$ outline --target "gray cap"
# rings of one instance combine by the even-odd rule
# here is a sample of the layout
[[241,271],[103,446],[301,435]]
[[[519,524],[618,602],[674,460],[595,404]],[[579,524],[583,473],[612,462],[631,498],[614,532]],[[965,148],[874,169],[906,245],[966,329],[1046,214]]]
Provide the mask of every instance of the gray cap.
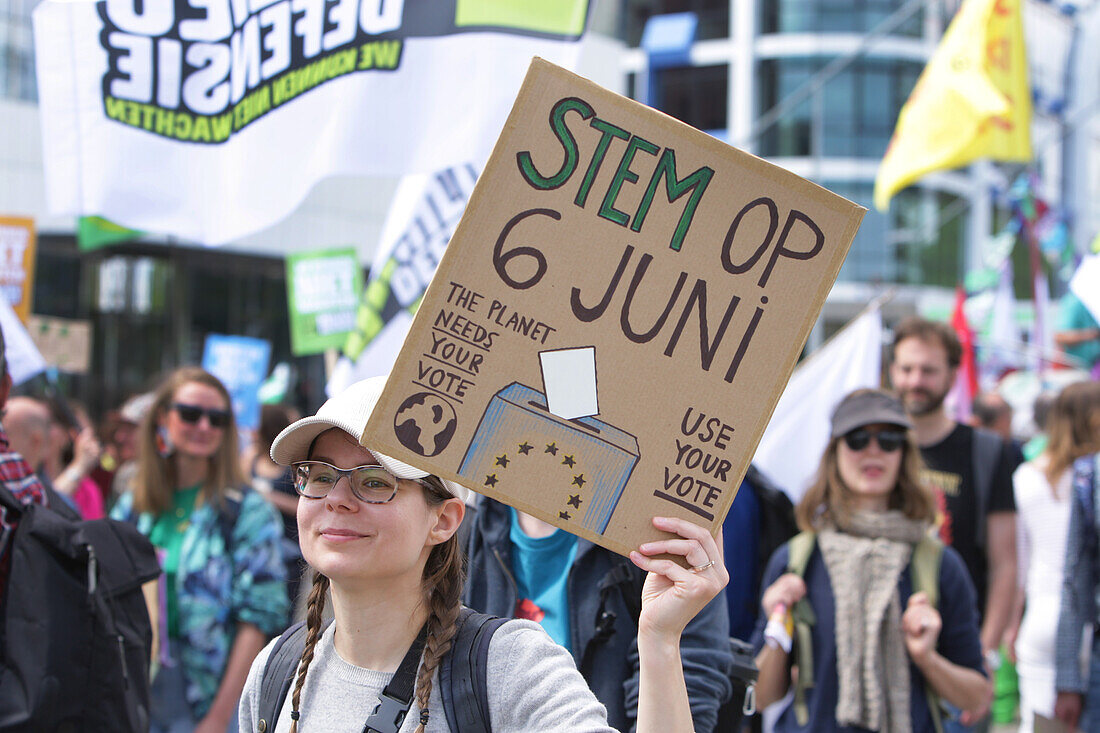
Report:
[[908,430],[912,428],[912,424],[899,400],[890,394],[875,390],[857,390],[844,398],[834,411],[831,420],[831,437],[836,438],[863,426],[875,424],[886,424],[895,425]]

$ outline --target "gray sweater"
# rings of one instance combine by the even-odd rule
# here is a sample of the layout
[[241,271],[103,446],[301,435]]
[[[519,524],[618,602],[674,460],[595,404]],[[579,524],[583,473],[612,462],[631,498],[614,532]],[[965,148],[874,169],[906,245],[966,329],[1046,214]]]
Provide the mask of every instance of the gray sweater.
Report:
[[[529,733],[559,731],[582,733],[614,733],[606,721],[606,711],[589,689],[568,652],[554,642],[538,624],[523,620],[510,620],[493,635],[489,649],[487,682],[490,713],[494,733]],[[358,667],[340,659],[333,646],[335,624],[330,624],[318,642],[301,696],[299,733],[341,732],[360,733],[391,674]],[[239,730],[244,733],[258,730],[260,678],[274,641],[258,654],[248,675],[239,708]],[[428,733],[451,733],[442,706],[437,673],[430,696]],[[278,717],[275,733],[288,733],[290,725],[291,699],[289,693]],[[399,733],[412,733],[418,724],[420,712],[415,700]]]

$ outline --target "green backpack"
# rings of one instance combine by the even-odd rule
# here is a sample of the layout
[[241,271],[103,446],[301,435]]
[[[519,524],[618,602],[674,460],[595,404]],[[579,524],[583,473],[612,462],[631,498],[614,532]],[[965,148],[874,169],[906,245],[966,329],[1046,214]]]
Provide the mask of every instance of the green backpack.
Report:
[[[795,661],[799,669],[798,679],[796,683],[793,703],[796,720],[801,727],[809,723],[809,711],[806,699],[806,691],[814,685],[811,629],[817,619],[808,600],[804,596],[791,610],[794,626]],[[938,608],[939,592],[938,582],[940,566],[944,545],[939,540],[927,535],[915,547],[910,564],[913,592],[925,592],[932,606]],[[792,538],[788,544],[789,551],[787,571],[804,579],[806,567],[816,545],[816,532],[804,531]],[[943,733],[941,700],[928,684],[924,687],[933,724],[936,733]]]

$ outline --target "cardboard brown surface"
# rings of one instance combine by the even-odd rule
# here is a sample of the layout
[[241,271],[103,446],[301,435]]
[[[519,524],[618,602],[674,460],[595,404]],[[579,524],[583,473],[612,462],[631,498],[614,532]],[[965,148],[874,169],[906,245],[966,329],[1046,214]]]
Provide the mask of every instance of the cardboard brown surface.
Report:
[[65,319],[31,314],[27,327],[33,341],[47,363],[63,371],[73,373],[87,373],[90,364],[92,335],[92,326],[90,321]]
[[[364,445],[495,498],[622,554],[660,535],[649,522],[654,515],[681,516],[717,533],[768,420],[855,235],[865,209],[697,130],[536,58],[499,140],[427,292],[387,384],[361,439]],[[595,358],[596,390],[581,378]]]

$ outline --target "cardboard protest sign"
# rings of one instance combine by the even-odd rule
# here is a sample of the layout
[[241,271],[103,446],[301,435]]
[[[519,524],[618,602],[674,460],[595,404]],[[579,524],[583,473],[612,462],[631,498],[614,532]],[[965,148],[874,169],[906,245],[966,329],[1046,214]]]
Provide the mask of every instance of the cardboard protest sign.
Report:
[[717,530],[866,210],[811,183],[537,58],[424,299],[362,441],[364,445],[489,495],[622,554],[659,534],[649,523],[652,515],[676,515]]
[[19,317],[22,322],[26,323],[31,311],[33,290],[36,242],[36,234],[34,220],[29,218],[0,216],[0,291]]
[[87,373],[90,364],[92,341],[92,326],[90,321],[66,319],[36,315],[31,315],[28,324],[28,332],[46,362],[62,371],[73,373]]

